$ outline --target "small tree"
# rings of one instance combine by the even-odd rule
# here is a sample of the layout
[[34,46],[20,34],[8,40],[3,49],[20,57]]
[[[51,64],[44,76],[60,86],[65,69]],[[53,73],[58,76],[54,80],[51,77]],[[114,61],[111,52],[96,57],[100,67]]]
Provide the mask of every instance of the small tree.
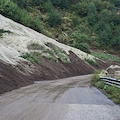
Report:
[[82,17],[85,17],[86,16],[88,11],[87,7],[87,3],[83,2],[80,2],[76,4],[73,6],[73,8],[78,15]]
[[51,12],[55,9],[54,8],[51,1],[49,0],[47,0],[44,4],[44,8],[45,12]]
[[64,8],[68,8],[69,4],[68,0],[51,0],[51,1],[53,4],[53,6],[58,7],[64,9]]
[[0,0],[0,11],[4,11],[5,7],[10,1],[11,0]]
[[62,18],[60,14],[56,12],[51,12],[49,15],[48,22],[51,27],[56,26],[58,26],[62,24]]
[[18,6],[22,8],[26,8],[27,6],[27,0],[14,0],[12,1],[18,5]]
[[90,25],[93,25],[97,22],[97,18],[95,14],[91,13],[89,13],[87,17],[87,20]]
[[76,16],[72,18],[72,26],[75,27],[80,24],[80,18],[77,16]]

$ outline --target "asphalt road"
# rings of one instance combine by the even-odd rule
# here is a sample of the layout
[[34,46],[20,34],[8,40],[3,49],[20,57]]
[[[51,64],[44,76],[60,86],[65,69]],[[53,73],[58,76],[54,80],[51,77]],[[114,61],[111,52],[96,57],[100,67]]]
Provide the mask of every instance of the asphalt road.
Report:
[[120,120],[120,106],[116,105],[104,95],[99,91],[95,88],[90,86],[90,79],[91,75],[86,75],[84,76],[80,76],[69,78],[53,81],[48,81],[36,82],[35,84],[15,90],[12,91],[4,94],[0,97],[0,120]]

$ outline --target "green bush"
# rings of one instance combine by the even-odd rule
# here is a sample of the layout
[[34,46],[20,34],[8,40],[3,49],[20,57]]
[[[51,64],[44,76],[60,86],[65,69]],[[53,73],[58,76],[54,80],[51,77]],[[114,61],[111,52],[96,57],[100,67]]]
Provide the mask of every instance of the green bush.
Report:
[[11,0],[14,2],[20,7],[22,8],[26,8],[28,4],[27,1],[28,0]]
[[106,84],[102,81],[99,81],[95,83],[95,86],[100,89],[103,89],[105,85]]
[[68,8],[69,4],[68,0],[53,0],[51,1],[54,6],[57,7],[64,9]]
[[96,52],[94,52],[91,54],[97,58],[101,59],[102,60],[109,60],[110,59],[115,62],[120,63],[120,58],[113,55],[100,53]]
[[49,0],[48,0],[44,3],[43,7],[44,5],[44,7],[45,12],[49,12],[48,13],[53,11],[54,9],[54,8],[51,1]]
[[53,55],[54,60],[56,57],[56,56],[60,58],[64,63],[70,63],[70,62],[69,58],[66,52],[57,46],[51,43],[46,43],[46,46],[50,47],[52,50],[47,49],[49,50],[47,51],[52,57]]
[[85,58],[85,61],[94,66],[97,66],[98,68],[99,65],[97,61],[95,60],[93,60]]
[[31,0],[29,1],[32,6],[39,6],[44,4],[47,0]]
[[83,51],[87,53],[91,53],[89,45],[86,43],[74,43],[72,46]]
[[60,14],[56,12],[53,12],[49,14],[48,23],[51,27],[56,26],[58,26],[62,24],[62,18]]
[[77,16],[76,16],[72,18],[72,26],[75,27],[79,25],[80,23],[80,18]]
[[72,33],[71,37],[75,42],[76,43],[82,43],[82,42],[86,43],[88,40],[88,36],[83,33],[82,34],[78,31],[76,31]]
[[95,86],[95,84],[98,80],[99,82],[100,76],[99,78],[98,74],[93,74],[91,78],[91,84]]
[[32,61],[36,63],[36,64],[40,64],[39,60],[34,56],[29,53],[26,53],[20,56],[21,57],[28,60],[28,61]]
[[89,13],[87,17],[87,20],[90,25],[94,25],[97,21],[97,18],[95,14],[93,13]]
[[13,33],[8,30],[0,29],[0,37],[4,36],[3,35],[3,33],[9,33],[7,34]]
[[73,5],[72,9],[80,16],[83,17],[87,16],[88,9],[87,8],[87,3],[85,2],[80,2],[78,3],[74,5]]
[[9,2],[9,4],[7,4],[3,10],[3,14],[8,17],[14,20],[15,21],[27,26],[28,27],[29,27],[39,32],[43,31],[42,30],[42,27],[41,20],[36,18],[31,17],[26,10],[22,9],[17,6],[18,5],[12,2]]
[[6,5],[9,4],[10,1],[8,0],[0,0],[0,12],[3,11],[4,11]]
[[111,0],[109,1],[115,4],[115,6],[120,6],[120,0]]
[[109,99],[111,99],[116,103],[120,104],[120,88],[118,88],[114,86],[112,86],[105,84],[105,82],[100,80],[100,79],[98,75],[99,72],[96,72],[96,74],[95,72],[91,78],[91,84],[96,87],[100,90],[106,95],[107,95]]

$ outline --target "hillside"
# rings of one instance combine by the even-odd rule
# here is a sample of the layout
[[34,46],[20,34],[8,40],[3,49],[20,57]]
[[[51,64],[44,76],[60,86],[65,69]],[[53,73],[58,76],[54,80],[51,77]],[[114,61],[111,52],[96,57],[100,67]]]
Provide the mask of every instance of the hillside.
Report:
[[[22,0],[18,1],[10,0],[3,0],[5,1],[0,0],[0,63],[0,94],[14,89],[34,83],[34,81],[46,80],[57,79],[74,76],[82,75],[91,74],[97,69],[101,69],[106,68],[111,65],[118,64],[120,63],[119,49],[119,27],[118,27],[120,23],[119,18],[119,14],[116,15],[116,9],[120,6],[116,6],[114,2],[105,2],[101,3],[101,0],[99,0],[98,4],[104,4],[102,9],[98,12],[96,0],[91,1],[92,10],[95,6],[96,7],[95,11],[100,14],[96,14],[97,20],[95,26],[88,22],[88,14],[85,8],[89,6],[90,4],[87,4],[87,1],[75,1],[75,3],[67,4],[67,0],[65,0],[68,7],[66,7],[62,4],[62,0],[57,6],[55,0],[52,4],[51,1],[42,1],[42,3],[38,0],[34,1],[34,5],[32,0]],[[102,12],[106,14],[110,12],[110,16],[102,21],[102,19],[100,20],[104,25],[100,23],[98,26],[99,18]],[[115,21],[111,21],[111,26],[108,26],[110,21],[106,23],[104,20],[111,18],[111,15],[115,17]],[[74,11],[81,7],[86,7],[80,9],[79,13],[82,13],[82,16]],[[96,33],[94,27],[97,26],[100,31]],[[105,38],[103,42],[102,42],[100,36]],[[107,53],[117,54],[117,57]],[[98,34],[103,32],[105,26],[105,30],[102,35]],[[92,50],[99,51],[94,53]],[[112,33],[111,35],[106,33]],[[73,7],[78,6],[78,8]],[[101,11],[105,9],[106,11]],[[62,5],[61,7],[58,5]],[[100,28],[98,27],[103,26]]]
[[1,15],[0,16],[0,22],[1,22],[0,26],[2,33],[2,37],[0,37],[0,93],[4,93],[4,92],[30,84],[34,83],[34,81],[45,80],[58,79],[66,77],[81,75],[90,74],[94,72],[95,68],[94,68],[90,65],[88,63],[84,62],[84,58],[94,60],[94,57],[90,55],[75,48],[65,45],[45,36],[33,30],[13,21]]
[[111,54],[115,54],[115,52],[118,56],[120,52],[120,33],[119,35],[120,29],[119,30],[120,22],[120,16],[119,12],[120,2],[119,0],[77,0],[74,1],[70,0],[14,0],[8,1],[10,0],[4,0],[4,2],[1,0],[0,11],[0,13],[18,22],[50,37],[60,42],[77,48],[88,53],[92,53],[92,50],[100,49],[104,51],[106,51]]

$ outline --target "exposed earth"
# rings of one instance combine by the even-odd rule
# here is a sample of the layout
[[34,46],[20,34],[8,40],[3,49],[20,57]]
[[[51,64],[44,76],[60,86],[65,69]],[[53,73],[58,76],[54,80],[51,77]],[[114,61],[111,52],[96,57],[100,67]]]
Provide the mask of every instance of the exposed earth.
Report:
[[[73,76],[82,75],[91,74],[94,72],[94,68],[88,64],[86,63],[78,57],[73,53],[71,52],[69,56],[71,61],[71,63],[65,63],[60,60],[56,63],[49,60],[47,60],[43,58],[41,58],[41,62],[40,65],[34,64],[35,63],[26,62],[22,62],[17,65],[13,65],[7,64],[2,61],[0,61],[0,94],[20,87],[25,86],[29,84],[33,84],[35,82],[33,81],[50,80],[55,79],[68,77]],[[31,74],[29,71],[29,69],[33,71]]]

